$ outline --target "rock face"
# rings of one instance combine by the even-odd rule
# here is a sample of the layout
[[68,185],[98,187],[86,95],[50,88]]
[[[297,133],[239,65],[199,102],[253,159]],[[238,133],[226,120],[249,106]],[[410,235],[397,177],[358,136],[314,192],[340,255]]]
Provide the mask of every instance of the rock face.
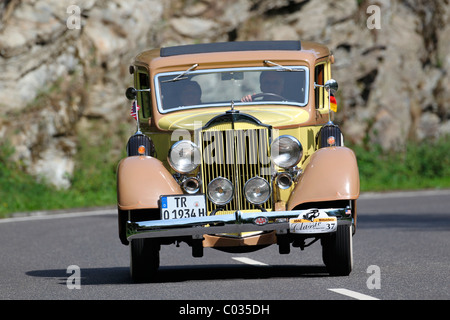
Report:
[[[111,0],[32,0],[28,1],[8,0],[0,3],[0,144],[7,141],[15,147],[14,159],[30,173],[62,188],[69,188],[80,133],[100,138],[116,134],[128,113],[128,103],[122,93],[131,82],[127,67],[138,52],[148,48],[203,42],[251,40],[275,40],[296,39],[321,42],[328,45],[335,54],[334,77],[339,83],[338,103],[340,110],[334,119],[342,125],[347,138],[356,143],[368,142],[381,144],[384,149],[401,149],[407,140],[426,141],[450,132],[450,46],[450,0],[343,1],[293,0],[131,0],[127,1]],[[117,147],[124,148],[121,140]]]

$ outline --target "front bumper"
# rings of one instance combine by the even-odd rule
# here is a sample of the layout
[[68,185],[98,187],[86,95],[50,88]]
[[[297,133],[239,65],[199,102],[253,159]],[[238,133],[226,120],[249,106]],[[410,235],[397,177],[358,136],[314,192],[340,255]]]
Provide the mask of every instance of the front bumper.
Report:
[[[201,237],[205,234],[235,233],[259,231],[276,231],[279,233],[286,233],[292,231],[292,219],[311,217],[311,214],[319,210],[315,209],[308,209],[304,210],[282,211],[245,213],[238,211],[232,214],[217,215],[202,217],[174,220],[155,220],[135,222],[127,221],[127,240],[142,238],[153,238],[176,237],[191,236],[195,238]],[[339,225],[349,225],[353,223],[352,215],[348,209],[320,209],[321,215],[325,215],[336,222]],[[327,233],[334,232],[336,229],[312,230],[305,227],[305,233],[312,235],[316,233]]]

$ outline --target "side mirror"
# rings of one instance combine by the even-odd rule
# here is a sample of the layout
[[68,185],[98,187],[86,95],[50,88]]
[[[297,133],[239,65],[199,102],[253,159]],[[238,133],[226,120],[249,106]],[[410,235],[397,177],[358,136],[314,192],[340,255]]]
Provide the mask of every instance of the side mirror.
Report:
[[125,93],[126,98],[129,100],[135,100],[137,96],[137,91],[134,87],[131,87],[127,88],[127,89]]
[[146,89],[140,89],[140,90],[133,88],[135,87],[130,87],[126,90],[125,94],[127,98],[127,99],[131,100],[135,100],[137,96],[137,92],[150,92],[150,88]]
[[326,82],[324,86],[326,89],[327,90],[332,90],[330,91],[334,92],[338,91],[338,84],[336,80],[332,79],[331,79],[327,81]]

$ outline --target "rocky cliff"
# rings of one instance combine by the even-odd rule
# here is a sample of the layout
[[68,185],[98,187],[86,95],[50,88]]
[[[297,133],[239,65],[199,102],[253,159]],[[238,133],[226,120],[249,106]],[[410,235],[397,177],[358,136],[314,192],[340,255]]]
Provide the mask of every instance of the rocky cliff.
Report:
[[[5,0],[0,5],[0,144],[7,142],[16,147],[13,159],[22,165],[25,170],[60,187],[68,188],[74,167],[74,159],[80,135],[88,136],[94,142],[101,143],[103,137],[114,137],[121,129],[133,133],[132,119],[126,122],[130,104],[124,97],[124,89],[131,84],[128,67],[134,56],[143,49],[180,44],[221,41],[298,39],[315,41],[327,44],[335,54],[334,77],[340,85],[338,100],[340,110],[335,120],[342,125],[347,138],[356,143],[368,142],[381,144],[385,149],[400,149],[406,140],[425,141],[450,132],[450,19],[449,0],[388,0],[368,1],[346,0],[337,1],[325,0],[143,0]],[[124,141],[116,138],[117,147],[123,148]]]

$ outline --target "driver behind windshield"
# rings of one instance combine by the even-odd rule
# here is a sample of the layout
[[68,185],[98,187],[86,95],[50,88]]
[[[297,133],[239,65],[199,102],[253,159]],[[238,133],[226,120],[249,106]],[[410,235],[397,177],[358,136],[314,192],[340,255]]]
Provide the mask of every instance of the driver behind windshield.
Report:
[[[260,88],[263,95],[263,101],[275,101],[280,100],[282,94],[284,89],[284,78],[282,72],[272,71],[265,71],[260,74]],[[253,101],[255,94],[245,95],[241,100],[241,102],[249,102]]]
[[201,99],[202,91],[200,85],[195,81],[190,80],[192,81],[184,82],[182,83],[183,85],[180,92],[180,101],[182,106],[185,106],[201,104]]

